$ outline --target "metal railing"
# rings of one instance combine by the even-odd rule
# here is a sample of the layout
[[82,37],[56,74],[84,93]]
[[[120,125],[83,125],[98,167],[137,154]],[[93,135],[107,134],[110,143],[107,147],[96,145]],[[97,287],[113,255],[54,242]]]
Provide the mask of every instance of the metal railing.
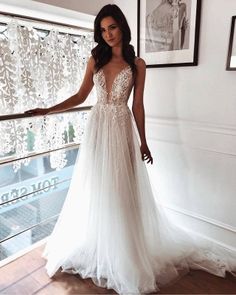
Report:
[[[70,150],[78,148],[80,144],[73,143],[69,143],[59,148],[53,149],[43,152],[34,152],[24,157],[11,159],[9,160],[4,160],[0,162],[0,166],[10,164],[16,161],[22,160],[28,158],[39,158],[37,157],[48,155],[53,152],[60,150]],[[15,202],[28,198],[32,195],[34,195],[54,187],[64,183],[69,182],[72,178],[68,178],[47,186],[22,195],[6,201],[0,203],[0,208],[3,206],[8,204],[14,201]],[[49,221],[57,218],[59,214],[50,217],[42,221],[36,223],[19,231],[0,240],[0,245],[5,242],[11,239],[24,233],[25,232],[34,228]],[[0,116],[0,122],[2,121],[11,120],[22,119],[30,117],[37,117],[42,115],[36,115],[24,113],[17,114],[5,115]],[[87,111],[91,110],[92,106],[84,106],[82,107],[78,107],[66,110],[67,111],[62,111],[45,115],[45,116],[49,116],[58,114],[62,114],[70,112],[78,112]]]
[[[0,122],[3,121],[10,120],[21,119],[31,117],[43,116],[42,115],[38,115],[25,113],[15,113],[17,114],[4,115],[0,115]],[[63,113],[71,112],[82,111],[90,110],[93,107],[91,106],[82,106],[84,107],[79,107],[73,108],[63,111],[52,113],[45,115],[48,116]]]
[[[22,160],[35,157],[42,155],[46,155],[52,152],[53,152],[65,149],[74,148],[79,146],[79,144],[71,143],[69,143],[64,145],[64,147],[53,149],[51,149],[47,151],[38,153],[34,152],[29,153],[29,155],[27,156],[22,157],[18,158],[11,157],[11,159],[9,160],[1,160],[0,158],[0,165],[7,164],[8,164],[15,161]],[[0,116],[0,122],[5,121],[28,118],[35,117],[39,117],[43,115],[38,115],[23,113],[17,113],[19,114],[1,115]],[[67,113],[74,112],[78,112],[87,111],[91,110],[92,106],[85,106],[81,107],[78,107],[54,113],[51,113],[44,116],[47,116]]]

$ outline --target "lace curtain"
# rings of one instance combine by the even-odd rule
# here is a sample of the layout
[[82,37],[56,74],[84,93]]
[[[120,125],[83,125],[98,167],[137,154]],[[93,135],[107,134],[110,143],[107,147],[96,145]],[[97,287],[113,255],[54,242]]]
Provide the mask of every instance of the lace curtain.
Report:
[[[22,25],[14,20],[8,24],[0,27],[0,115],[22,113],[26,110],[38,107],[48,107],[58,103],[76,93],[80,86],[88,57],[93,46],[93,37],[91,32],[84,32],[84,34],[76,35],[63,34],[55,30],[47,31],[33,28],[31,25]],[[38,153],[59,148],[69,143],[80,143],[87,115],[87,112],[71,112],[71,113],[52,115],[44,117],[36,117],[5,121],[0,121],[0,136],[1,140],[0,151],[0,159],[4,160],[9,157],[12,158],[21,158],[33,153]],[[51,154],[50,160],[52,168],[60,169],[65,166],[66,162],[65,152],[61,150]],[[26,165],[30,162],[29,158],[25,158],[14,163],[14,170],[16,171],[20,168],[22,164]],[[93,98],[93,94],[91,96],[87,103],[90,103]]]

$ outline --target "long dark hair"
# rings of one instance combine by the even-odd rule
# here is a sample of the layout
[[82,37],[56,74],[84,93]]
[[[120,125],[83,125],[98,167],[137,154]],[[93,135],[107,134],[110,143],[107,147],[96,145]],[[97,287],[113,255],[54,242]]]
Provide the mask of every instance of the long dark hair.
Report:
[[99,44],[92,49],[91,53],[95,61],[95,70],[97,71],[100,69],[110,61],[112,56],[112,49],[104,40],[102,36],[101,29],[100,25],[103,18],[110,16],[116,21],[122,33],[122,54],[124,59],[130,66],[134,75],[136,71],[135,60],[135,54],[134,47],[129,44],[131,40],[131,32],[127,21],[122,11],[117,5],[113,4],[108,4],[103,7],[98,14],[95,19],[94,24],[94,41]]

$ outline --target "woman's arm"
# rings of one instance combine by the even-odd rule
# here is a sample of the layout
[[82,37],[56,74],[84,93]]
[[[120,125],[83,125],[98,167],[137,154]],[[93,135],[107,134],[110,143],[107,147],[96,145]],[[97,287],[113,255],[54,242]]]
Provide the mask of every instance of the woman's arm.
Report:
[[147,160],[147,163],[151,162],[152,165],[153,161],[153,160],[149,149],[146,141],[145,128],[145,113],[143,101],[143,97],[145,81],[146,71],[146,65],[143,59],[139,58],[138,58],[136,62],[137,73],[136,74],[134,85],[134,93],[132,109],[135,120],[139,134],[141,143],[140,151],[141,149],[142,160]]
[[93,80],[94,64],[94,60],[91,56],[88,62],[84,78],[80,88],[78,92],[74,95],[60,103],[51,107],[47,108],[37,108],[32,110],[26,111],[26,113],[33,114],[44,115],[46,114],[60,112],[74,107],[84,102],[91,91],[93,87]]

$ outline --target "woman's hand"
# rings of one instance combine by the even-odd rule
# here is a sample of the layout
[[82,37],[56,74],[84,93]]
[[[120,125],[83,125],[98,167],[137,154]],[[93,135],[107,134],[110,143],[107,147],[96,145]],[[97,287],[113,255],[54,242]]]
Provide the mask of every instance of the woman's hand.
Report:
[[32,110],[25,111],[25,114],[35,115],[39,115],[43,116],[49,113],[50,110],[47,108],[36,108],[34,109],[30,109]]
[[145,161],[147,160],[147,163],[149,163],[153,164],[153,159],[151,155],[151,153],[146,143],[145,144],[141,144],[140,150],[141,152],[142,160]]

